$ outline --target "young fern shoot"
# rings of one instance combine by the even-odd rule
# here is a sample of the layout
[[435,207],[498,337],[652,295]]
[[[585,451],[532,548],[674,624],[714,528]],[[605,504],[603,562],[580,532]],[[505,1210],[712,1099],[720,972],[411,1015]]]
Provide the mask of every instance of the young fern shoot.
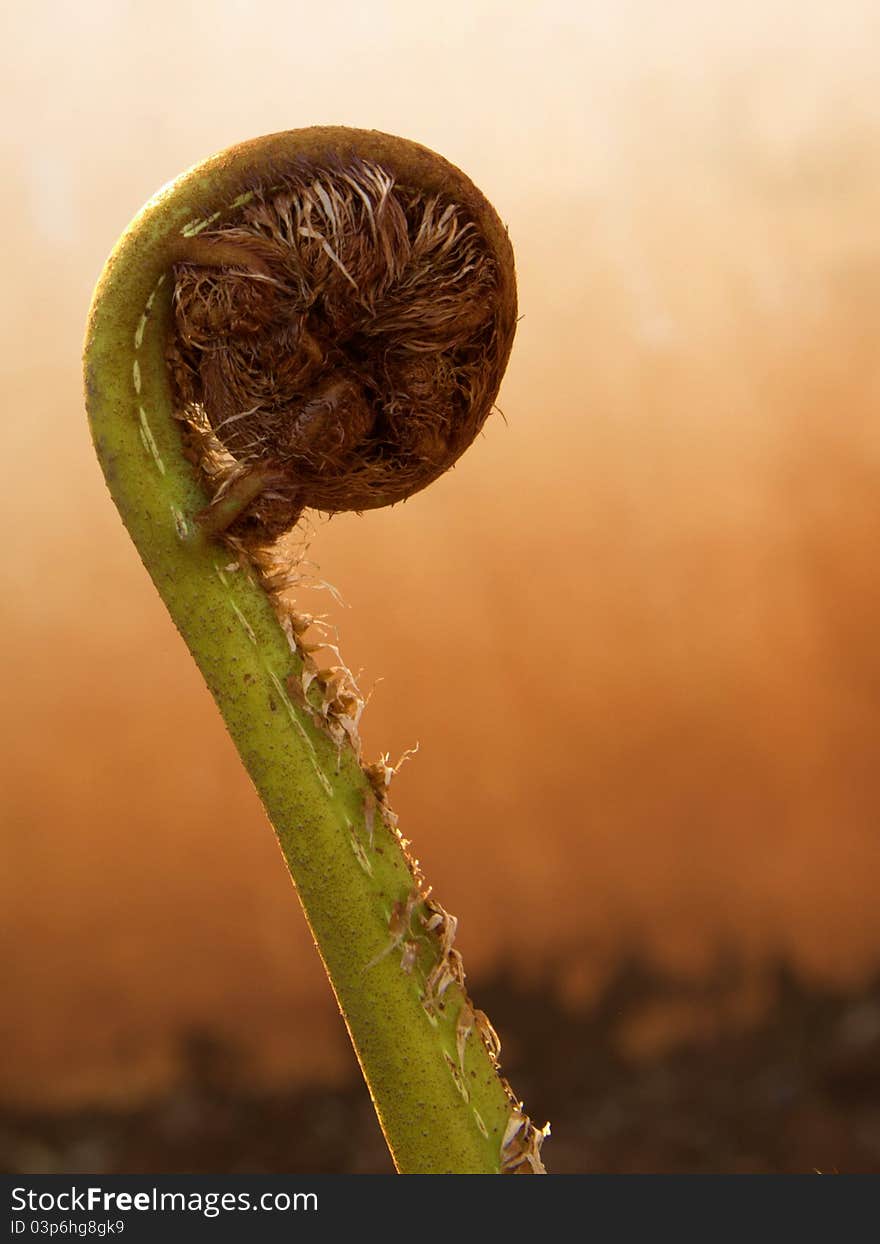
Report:
[[397,1169],[402,1172],[543,1173],[540,1151],[547,1130],[534,1127],[499,1070],[499,1042],[487,1018],[468,998],[454,920],[433,897],[388,805],[389,763],[364,764],[358,728],[364,700],[343,662],[319,669],[314,653],[331,645],[309,641],[313,621],[289,602],[296,574],[281,540],[308,507],[329,513],[372,508],[402,500],[443,474],[474,439],[492,407],[512,345],[516,319],[515,266],[507,234],[492,207],[461,172],[422,146],[376,132],[322,127],[266,136],[227,151],[184,174],[150,201],[118,242],[98,283],[90,313],[85,352],[86,397],[94,442],[113,498],[149,572],[207,681],[276,832],[361,1065]]

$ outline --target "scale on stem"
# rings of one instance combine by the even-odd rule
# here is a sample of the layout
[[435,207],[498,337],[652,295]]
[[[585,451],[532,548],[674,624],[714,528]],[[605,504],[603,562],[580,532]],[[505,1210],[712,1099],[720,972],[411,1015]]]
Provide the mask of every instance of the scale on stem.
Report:
[[321,670],[313,654],[328,645],[310,641],[312,621],[289,602],[296,575],[279,539],[308,507],[324,511],[364,510],[404,499],[445,472],[473,440],[492,408],[511,347],[517,318],[514,264],[507,233],[490,205],[460,171],[421,146],[376,132],[316,127],[269,136],[228,150],[184,174],[148,203],[117,244],[96,287],[84,353],[87,403],[95,445],[112,495],[149,571],[200,668],[271,819],[350,1034],[397,1168],[402,1172],[543,1172],[539,1150],[547,1130],[535,1128],[499,1071],[497,1036],[465,992],[462,959],[454,945],[456,921],[434,900],[388,803],[388,759],[364,765],[358,728],[364,700],[343,661]]

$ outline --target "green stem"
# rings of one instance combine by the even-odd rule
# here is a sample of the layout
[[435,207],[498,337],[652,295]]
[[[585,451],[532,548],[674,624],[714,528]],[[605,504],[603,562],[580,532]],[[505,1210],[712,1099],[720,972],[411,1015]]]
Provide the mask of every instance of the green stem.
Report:
[[456,979],[448,984],[453,923],[424,901],[404,848],[353,748],[334,744],[299,691],[304,658],[280,622],[275,604],[251,567],[235,564],[228,548],[199,529],[196,520],[209,500],[197,472],[184,456],[164,355],[170,325],[174,262],[184,237],[232,205],[256,161],[278,162],[289,150],[326,149],[334,131],[304,131],[263,139],[222,155],[184,175],[149,202],[120,240],[106,265],[91,307],[85,353],[87,405],[94,441],[110,490],[141,557],[208,684],[271,820],[348,1028],[397,1168],[402,1172],[497,1172],[512,1165],[510,1153],[528,1141],[536,1159],[541,1137],[520,1114],[498,1069],[488,1030]]

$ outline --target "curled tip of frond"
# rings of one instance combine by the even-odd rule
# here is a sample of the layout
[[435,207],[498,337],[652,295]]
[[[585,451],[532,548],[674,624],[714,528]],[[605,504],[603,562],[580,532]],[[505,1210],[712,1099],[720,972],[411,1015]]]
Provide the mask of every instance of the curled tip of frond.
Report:
[[290,527],[305,506],[330,512],[367,509],[405,499],[447,470],[476,436],[492,407],[509,352],[515,321],[513,284],[476,220],[454,199],[399,183],[380,163],[352,158],[311,163],[301,159],[254,192],[219,224],[190,241],[175,269],[174,330],[168,358],[181,412],[193,429],[195,450],[215,488],[228,473],[271,467],[274,481],[238,522],[238,531],[262,540]]

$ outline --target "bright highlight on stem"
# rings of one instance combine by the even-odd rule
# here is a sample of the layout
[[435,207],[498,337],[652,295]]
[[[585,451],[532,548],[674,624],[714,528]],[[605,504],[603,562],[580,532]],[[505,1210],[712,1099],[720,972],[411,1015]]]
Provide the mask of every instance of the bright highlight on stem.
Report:
[[94,295],[85,349],[86,398],[95,446],[114,500],[149,572],[197,662],[270,817],[350,1034],[397,1168],[400,1172],[542,1172],[540,1149],[546,1131],[534,1128],[499,1071],[497,1036],[466,994],[454,918],[433,898],[388,803],[389,764],[363,764],[358,727],[364,701],[343,662],[320,669],[314,623],[287,600],[292,576],[276,540],[307,508],[361,510],[405,498],[447,470],[475,436],[492,407],[512,343],[517,311],[513,260],[507,236],[494,211],[464,175],[424,147],[373,132],[321,127],[269,136],[222,153],[178,178],[145,206],[111,254]]

